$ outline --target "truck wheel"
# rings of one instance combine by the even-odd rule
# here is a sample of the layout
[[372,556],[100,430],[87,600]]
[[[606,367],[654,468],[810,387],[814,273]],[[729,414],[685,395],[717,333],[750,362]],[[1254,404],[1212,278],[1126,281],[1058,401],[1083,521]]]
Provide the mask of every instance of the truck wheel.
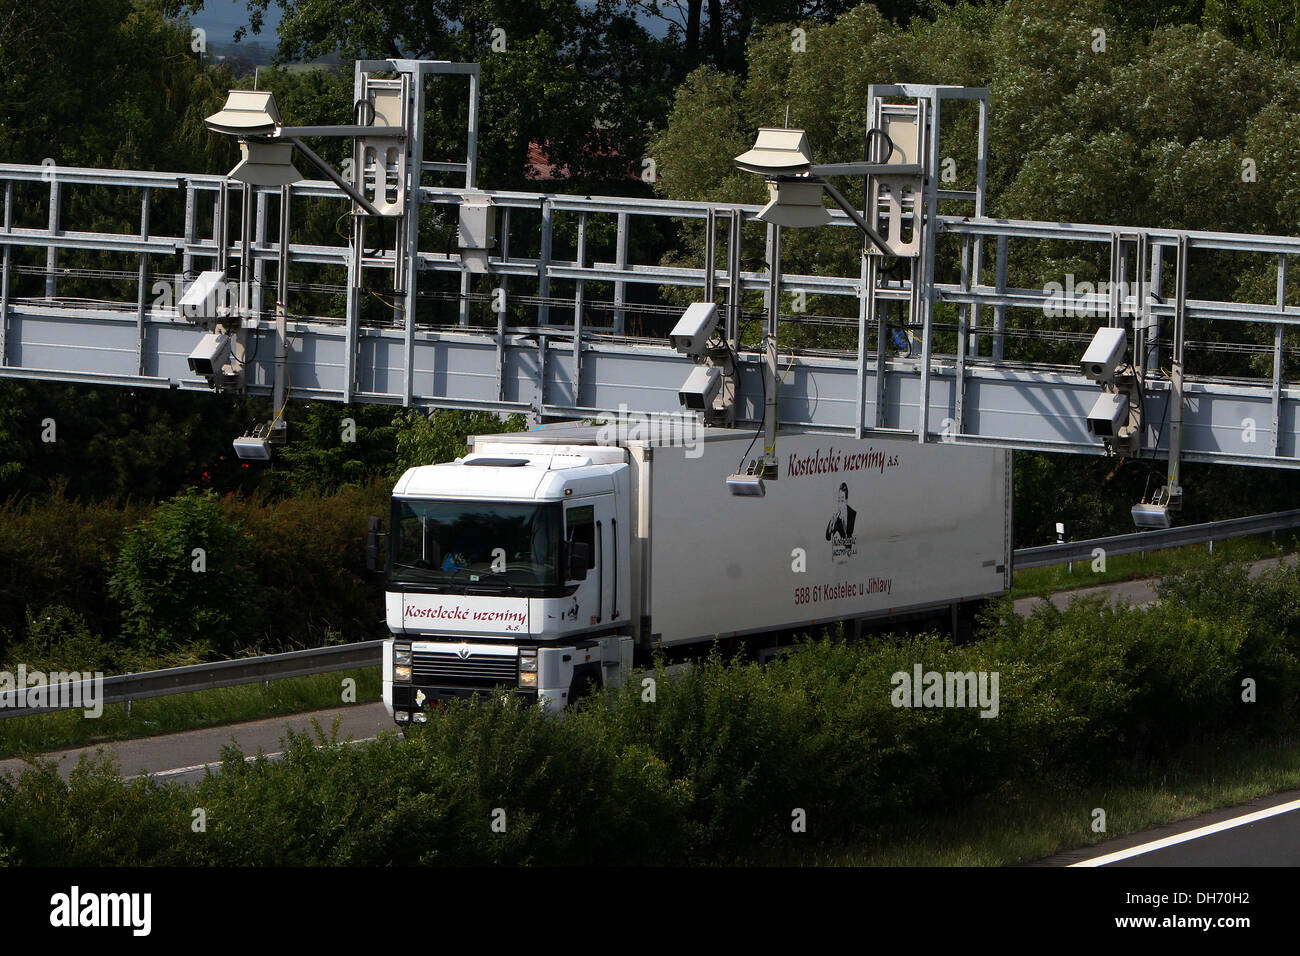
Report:
[[568,705],[577,711],[584,708],[589,697],[601,688],[594,674],[585,672],[575,675],[568,694]]

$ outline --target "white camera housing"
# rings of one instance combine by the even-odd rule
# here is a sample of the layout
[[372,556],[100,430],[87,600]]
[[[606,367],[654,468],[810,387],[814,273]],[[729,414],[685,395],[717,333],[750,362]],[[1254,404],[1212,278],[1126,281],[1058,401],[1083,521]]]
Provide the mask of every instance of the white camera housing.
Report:
[[723,378],[719,369],[714,366],[697,366],[691,372],[679,391],[679,400],[681,405],[691,410],[704,411],[711,409],[722,387]]
[[1120,392],[1104,392],[1097,400],[1088,415],[1087,422],[1088,431],[1093,435],[1105,439],[1122,438],[1121,432],[1129,423],[1130,404],[1127,394]]
[[1103,327],[1097,331],[1081,360],[1081,371],[1088,378],[1101,384],[1109,384],[1113,381],[1127,351],[1127,336],[1125,328]]
[[198,345],[188,356],[188,364],[192,373],[208,378],[212,378],[220,374],[230,354],[231,342],[229,334],[208,333],[203,336]]
[[210,331],[214,323],[219,322],[230,315],[230,291],[224,272],[217,270],[203,272],[191,283],[178,302],[178,311],[185,318],[201,327],[206,331]]
[[673,347],[682,353],[694,359],[702,358],[706,352],[708,342],[718,322],[718,311],[716,303],[694,303],[688,307],[670,333],[670,341]]

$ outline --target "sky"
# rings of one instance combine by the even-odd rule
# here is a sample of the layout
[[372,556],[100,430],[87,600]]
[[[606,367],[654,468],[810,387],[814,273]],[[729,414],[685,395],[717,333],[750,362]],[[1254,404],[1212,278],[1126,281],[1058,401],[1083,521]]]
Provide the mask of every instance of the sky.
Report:
[[[207,0],[201,12],[190,16],[191,23],[206,30],[209,43],[223,45],[231,42],[236,29],[247,22],[247,12],[244,0]],[[260,35],[248,34],[243,43],[259,43],[272,46],[276,43],[275,30],[281,20],[281,9],[273,3],[268,6],[263,29]],[[653,35],[662,36],[667,33],[667,24],[657,19],[646,19],[646,26]]]

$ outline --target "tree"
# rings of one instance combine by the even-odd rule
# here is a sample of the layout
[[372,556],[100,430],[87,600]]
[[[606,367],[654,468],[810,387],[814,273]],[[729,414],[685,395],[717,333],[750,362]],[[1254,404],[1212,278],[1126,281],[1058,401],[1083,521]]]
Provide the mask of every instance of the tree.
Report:
[[[522,4],[507,0],[437,0],[415,3],[403,0],[273,0],[284,11],[278,30],[278,54],[283,61],[337,55],[345,59],[405,57],[479,62],[482,66],[480,150],[482,176],[496,187],[516,187],[527,183],[530,145],[541,146],[552,164],[568,170],[574,190],[599,181],[605,190],[644,189],[637,176],[649,126],[660,118],[669,93],[671,44],[651,37],[619,0],[543,0]],[[465,130],[465,96],[462,84],[446,81],[429,90],[426,153],[454,155]],[[249,30],[259,33],[272,0],[248,0]],[[201,9],[203,1],[169,0],[172,13]]]

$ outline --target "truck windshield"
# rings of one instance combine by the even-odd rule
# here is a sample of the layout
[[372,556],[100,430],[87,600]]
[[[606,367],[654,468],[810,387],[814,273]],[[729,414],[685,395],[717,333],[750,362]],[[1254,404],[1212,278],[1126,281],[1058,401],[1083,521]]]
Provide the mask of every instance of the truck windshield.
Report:
[[393,538],[389,577],[391,582],[418,585],[440,585],[456,591],[466,587],[487,590],[552,588],[560,584],[559,561],[561,534],[561,504],[522,504],[490,502],[395,500],[393,504]]

